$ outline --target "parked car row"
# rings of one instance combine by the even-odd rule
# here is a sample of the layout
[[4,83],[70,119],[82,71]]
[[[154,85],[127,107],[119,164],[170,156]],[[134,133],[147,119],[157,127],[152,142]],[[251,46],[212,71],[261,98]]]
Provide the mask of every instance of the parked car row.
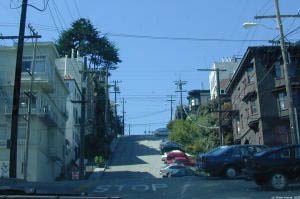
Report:
[[172,142],[168,140],[163,140],[160,145],[160,148],[162,156],[162,160],[167,165],[162,168],[161,167],[160,174],[164,177],[180,177],[185,176],[196,175],[195,171],[191,168],[196,166],[196,164],[190,154],[185,153],[181,146],[175,142]]
[[286,188],[290,184],[296,183],[300,183],[300,145],[286,145],[284,146],[276,147],[257,153],[253,156],[249,157],[244,160],[246,165],[245,169],[243,171],[247,179],[252,179],[258,185],[264,187],[270,187],[276,190],[281,190]]
[[209,152],[204,154],[199,154],[197,157],[197,168],[201,171],[207,172],[212,176],[221,176],[229,178],[234,178],[239,175],[244,177],[247,180],[253,180],[258,185],[265,188],[271,188],[277,190],[281,190],[287,187],[289,184],[300,183],[300,145],[287,145],[270,148],[263,145],[232,145],[228,146],[222,146],[215,148]]

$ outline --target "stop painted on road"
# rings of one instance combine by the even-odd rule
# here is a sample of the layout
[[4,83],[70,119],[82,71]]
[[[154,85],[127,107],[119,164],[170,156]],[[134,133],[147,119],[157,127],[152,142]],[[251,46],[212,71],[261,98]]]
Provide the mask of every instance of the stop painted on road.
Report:
[[149,185],[145,184],[127,185],[98,185],[93,192],[96,193],[102,193],[112,191],[116,192],[131,191],[143,192],[148,191],[157,191],[161,189],[164,189],[168,187],[167,184],[161,183],[159,184],[151,184]]

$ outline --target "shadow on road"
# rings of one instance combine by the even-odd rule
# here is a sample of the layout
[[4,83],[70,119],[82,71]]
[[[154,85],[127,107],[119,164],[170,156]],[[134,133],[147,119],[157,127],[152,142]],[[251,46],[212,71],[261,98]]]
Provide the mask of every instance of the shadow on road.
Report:
[[102,178],[105,179],[130,179],[134,178],[143,179],[152,179],[156,178],[156,177],[147,172],[131,171],[114,171],[112,172],[106,172],[103,176]]
[[114,153],[111,161],[110,166],[134,165],[142,164],[146,164],[148,163],[144,161],[137,156],[143,156],[158,155],[160,154],[158,148],[156,147],[151,146],[151,142],[149,145],[149,142],[162,140],[159,138],[152,136],[128,136],[121,138],[121,139]]

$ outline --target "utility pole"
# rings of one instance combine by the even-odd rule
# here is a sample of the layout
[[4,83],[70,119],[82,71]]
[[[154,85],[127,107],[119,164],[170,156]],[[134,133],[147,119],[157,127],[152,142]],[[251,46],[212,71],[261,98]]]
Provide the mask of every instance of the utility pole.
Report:
[[220,71],[224,72],[227,69],[214,68],[216,69],[196,69],[199,71],[214,71],[216,72],[217,88],[217,92],[218,108],[218,124],[219,128],[218,129],[220,145],[224,145],[224,137],[222,129],[222,117],[221,100],[221,96],[220,89],[221,91],[220,84]]
[[104,117],[105,122],[104,127],[105,125],[105,132],[107,135],[108,127],[108,114],[109,106],[108,108],[109,104],[109,87],[108,80],[109,74],[109,70],[114,70],[118,67],[114,66],[112,66],[108,64],[104,67],[105,71],[105,119]]
[[183,99],[182,93],[185,92],[187,92],[182,90],[182,86],[186,84],[188,82],[186,81],[178,80],[180,81],[175,81],[175,85],[177,85],[178,89],[178,90],[174,92],[180,92],[180,105],[181,109],[180,114],[180,119],[183,120],[183,101],[182,97]]
[[82,76],[82,83],[81,88],[82,86],[81,93],[81,100],[71,100],[72,103],[80,103],[81,105],[81,109],[80,128],[80,140],[79,167],[79,177],[80,179],[84,179],[85,168],[84,161],[84,151],[85,145],[84,147],[85,137],[85,105],[87,102],[85,98],[86,96],[86,87],[85,82],[87,70],[87,59],[88,58],[84,57],[84,67],[82,71],[81,70]]
[[[28,175],[28,165],[29,149],[30,131],[31,114],[32,98],[34,97],[33,94],[33,88],[34,78],[35,66],[36,54],[37,42],[37,38],[35,38],[34,44],[33,57],[32,61],[31,68],[28,72],[31,78],[30,81],[30,85],[29,92],[25,92],[28,98],[28,105],[27,103],[28,112],[26,120],[27,120],[26,136],[25,141],[25,145],[24,164],[24,179],[26,182]],[[38,34],[33,28],[30,24],[28,26],[33,35],[33,36],[37,36]]]
[[129,124],[129,137],[131,133],[131,124]]
[[125,135],[125,101],[123,96],[122,101],[122,121],[123,131],[123,135]]
[[170,94],[170,99],[166,101],[170,102],[171,113],[170,117],[170,121],[174,120],[173,119],[172,117],[173,113],[173,102],[177,101],[176,100],[172,98],[175,96],[171,95]]
[[9,177],[12,178],[16,178],[17,176],[17,149],[18,127],[19,106],[20,96],[20,88],[21,80],[22,64],[23,54],[24,42],[24,38],[26,19],[27,5],[28,1],[27,0],[23,0],[22,3],[22,8],[21,13],[20,24],[18,40],[17,55],[16,59],[15,78],[14,82],[13,101],[12,115],[11,124],[11,128],[10,149],[10,160]]
[[296,144],[296,139],[295,122],[296,120],[294,112],[294,104],[293,100],[292,89],[289,75],[288,64],[289,66],[286,46],[284,38],[284,34],[282,22],[281,18],[284,17],[288,18],[289,17],[300,17],[300,15],[280,15],[280,12],[278,0],[274,0],[276,12],[276,15],[266,16],[257,16],[253,17],[256,19],[271,18],[276,18],[277,20],[278,27],[280,36],[280,46],[282,55],[283,63],[284,76],[286,88],[286,99],[288,102],[289,121],[290,125],[290,131],[288,134],[288,142],[291,144]]
[[117,84],[121,82],[122,81],[117,81],[115,80],[113,81],[114,85],[113,83],[114,91],[111,93],[114,93],[115,104],[114,108],[115,106],[115,111],[114,109],[115,115],[115,126],[114,124],[115,130],[115,136],[117,136],[117,126],[118,122],[117,111],[117,93],[120,93],[119,88],[118,89]]

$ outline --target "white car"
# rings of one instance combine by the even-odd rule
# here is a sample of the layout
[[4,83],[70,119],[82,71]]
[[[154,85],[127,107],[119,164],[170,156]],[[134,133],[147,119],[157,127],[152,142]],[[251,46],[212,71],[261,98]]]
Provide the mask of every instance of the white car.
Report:
[[162,155],[161,160],[164,161],[166,160],[168,153],[173,152],[183,152],[179,150],[173,150],[169,152],[166,152]]
[[176,164],[171,164],[167,166],[160,169],[160,174],[162,177],[166,177],[171,174],[177,173],[178,171],[186,168],[185,166]]

